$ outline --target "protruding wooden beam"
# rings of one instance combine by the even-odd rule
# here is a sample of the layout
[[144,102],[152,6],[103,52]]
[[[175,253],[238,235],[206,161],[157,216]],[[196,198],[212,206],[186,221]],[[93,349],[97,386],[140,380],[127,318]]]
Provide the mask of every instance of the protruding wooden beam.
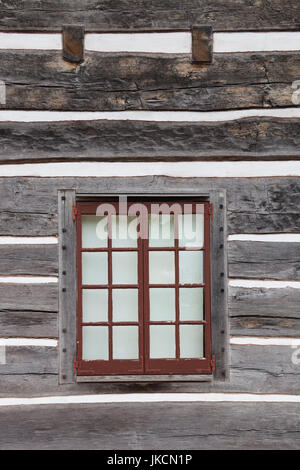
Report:
[[84,36],[85,30],[84,26],[80,25],[64,25],[62,29],[63,37],[63,56],[64,60],[74,63],[79,63],[83,61],[84,57]]
[[213,30],[211,26],[192,26],[192,61],[195,63],[211,63],[213,58]]

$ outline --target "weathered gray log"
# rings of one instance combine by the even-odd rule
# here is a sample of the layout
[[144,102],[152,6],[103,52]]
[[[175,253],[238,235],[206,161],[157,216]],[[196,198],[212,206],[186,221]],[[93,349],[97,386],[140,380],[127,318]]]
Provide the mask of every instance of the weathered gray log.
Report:
[[0,275],[5,276],[25,275],[42,276],[54,276],[58,274],[58,250],[56,245],[0,245]]
[[291,288],[276,289],[231,287],[229,293],[229,307],[231,334],[239,335],[268,336],[279,336],[300,337],[300,290]]
[[182,193],[196,195],[204,189],[224,189],[228,191],[227,204],[227,221],[229,233],[254,233],[299,232],[300,222],[299,206],[300,202],[300,182],[298,178],[187,178],[177,178],[158,176],[148,176],[150,177],[116,178],[5,178],[0,179],[0,234],[18,236],[44,236],[57,235],[58,231],[57,222],[57,189],[75,188],[77,193],[114,194],[128,194],[133,193],[151,195],[166,193],[178,194]]
[[300,280],[300,243],[295,243],[275,242],[277,243],[267,242],[231,241],[229,245],[228,253],[229,277],[244,278],[270,279],[287,280]]
[[8,366],[0,365],[1,378],[0,383],[0,396],[14,395],[21,396],[66,395],[113,393],[125,393],[154,392],[158,393],[171,392],[218,392],[299,394],[299,388],[300,370],[299,365],[300,355],[299,350],[288,346],[263,346],[251,345],[247,346],[231,345],[231,363],[230,380],[226,382],[217,381],[209,382],[167,382],[169,381],[150,383],[86,383],[58,385],[58,360],[56,348],[8,347]]
[[0,287],[1,309],[5,311],[10,310],[20,310],[22,311],[27,310],[43,312],[57,312],[58,308],[58,290],[57,285],[53,283],[45,284],[5,284],[1,283]]
[[271,108],[292,106],[293,82],[299,79],[300,54],[296,52],[225,54],[215,54],[213,63],[209,65],[191,64],[191,55],[106,53],[86,52],[84,62],[79,66],[65,62],[61,56],[61,52],[45,51],[1,51],[0,53],[0,79],[6,83],[6,103],[0,107],[10,109],[118,111],[127,110],[194,110],[211,111],[250,108]]
[[256,450],[267,449],[298,449],[300,444],[300,419],[299,415],[300,405],[285,403],[278,404],[264,403],[148,403],[133,404],[122,404],[21,406],[0,409],[0,420],[2,424],[0,431],[0,448],[7,450],[23,449],[28,450],[38,449],[51,450],[59,449],[68,450],[80,449],[101,450],[111,450],[115,449],[138,450],[150,449],[165,450],[233,449],[237,450],[248,449]]
[[17,337],[40,338],[57,338],[58,334],[58,316],[57,312],[43,312],[28,310],[4,310],[0,307],[0,326],[1,336],[8,337]]
[[10,346],[6,346],[6,364],[0,364],[0,376],[10,374],[10,375],[31,374],[54,374],[56,375],[58,371],[58,361],[57,348],[53,347],[47,347],[25,346],[20,347]]
[[[228,245],[228,255],[229,277],[249,279],[263,279],[296,280],[300,279],[300,243],[237,241],[231,241]],[[58,254],[56,245],[0,245],[0,275],[5,276],[9,275],[56,276],[58,273]]]
[[137,0],[106,0],[100,2],[95,0],[40,0],[36,6],[36,0],[20,0],[16,2],[1,0],[0,5],[0,30],[60,31],[62,23],[80,23],[85,25],[87,31],[91,32],[100,31],[177,29],[189,29],[192,24],[211,24],[215,30],[234,30],[285,29],[289,30],[298,29],[299,25],[300,8],[298,0],[285,0],[284,5],[281,0],[264,1],[260,2],[240,0],[237,4],[236,0],[166,0],[162,2],[158,0],[141,1]]
[[0,291],[1,304],[0,309],[0,324],[1,336],[8,337],[57,337],[58,319],[58,292],[57,285],[53,284],[0,284]]
[[104,120],[94,121],[46,122],[24,123],[0,122],[0,162],[36,162],[86,160],[108,161],[173,160],[229,160],[254,159],[259,160],[300,159],[300,119],[260,118],[246,118],[235,121],[213,122],[174,122],[108,121]]

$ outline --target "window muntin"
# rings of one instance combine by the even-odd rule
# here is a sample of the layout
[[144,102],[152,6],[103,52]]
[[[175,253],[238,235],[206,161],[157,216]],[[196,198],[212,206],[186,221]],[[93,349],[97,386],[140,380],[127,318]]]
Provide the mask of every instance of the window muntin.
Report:
[[[77,232],[78,258],[78,375],[157,374],[198,374],[211,372],[210,289],[209,254],[209,202],[185,203],[176,202],[157,204],[143,202],[148,211],[134,216],[119,214],[118,203],[113,203],[115,214],[102,217],[95,216],[99,202],[78,203]],[[141,233],[149,233],[149,237],[136,237],[137,230]],[[101,241],[91,232],[101,231]],[[102,231],[107,224],[108,237]],[[88,345],[89,341],[102,345]],[[202,228],[194,234],[196,226]],[[90,254],[88,262],[84,258]]]

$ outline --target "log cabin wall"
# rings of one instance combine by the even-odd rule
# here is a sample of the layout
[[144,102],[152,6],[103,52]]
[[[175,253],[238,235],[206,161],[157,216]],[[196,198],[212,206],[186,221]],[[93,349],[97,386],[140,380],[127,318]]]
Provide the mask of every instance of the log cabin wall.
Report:
[[[124,0],[99,2],[94,0],[39,1],[27,0],[9,2],[0,0],[0,82],[6,89],[0,107],[0,345],[6,356],[0,367],[0,448],[201,449],[256,449],[299,448],[300,314],[300,99],[297,93],[300,77],[300,4],[298,0],[247,1],[187,0],[159,1]],[[174,193],[182,183],[193,192],[201,187],[225,190],[227,199],[228,307],[230,330],[230,380],[198,383],[88,383],[59,385],[59,287],[58,190],[73,189],[79,194],[100,193],[119,194],[128,178],[138,194],[157,194],[162,188]],[[85,28],[85,49],[83,62],[74,63],[64,60],[61,48],[62,25],[80,23]],[[214,33],[213,62],[204,64],[194,63],[191,56],[191,26],[211,25]],[[161,393],[165,393],[163,402],[153,403]]]

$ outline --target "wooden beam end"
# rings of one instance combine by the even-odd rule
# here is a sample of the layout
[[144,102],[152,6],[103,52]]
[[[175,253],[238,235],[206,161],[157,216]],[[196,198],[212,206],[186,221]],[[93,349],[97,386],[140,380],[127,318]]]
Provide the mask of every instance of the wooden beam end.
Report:
[[63,39],[63,59],[69,62],[74,63],[81,63],[84,58],[84,39],[85,29],[83,25],[63,25],[62,29]]
[[213,30],[212,26],[192,26],[192,61],[195,63],[212,63],[213,57]]

